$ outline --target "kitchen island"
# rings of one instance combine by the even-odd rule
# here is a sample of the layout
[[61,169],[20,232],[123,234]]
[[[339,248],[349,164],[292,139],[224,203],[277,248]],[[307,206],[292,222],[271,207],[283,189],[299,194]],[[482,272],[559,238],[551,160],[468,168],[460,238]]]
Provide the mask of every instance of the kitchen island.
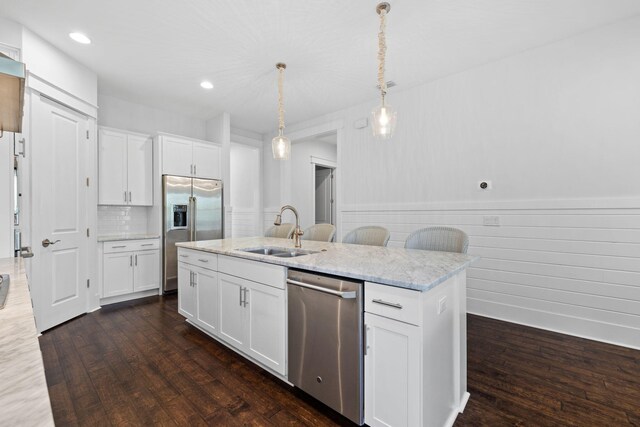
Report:
[[[179,243],[179,312],[197,327],[287,382],[287,268],[364,281],[364,421],[371,426],[451,426],[469,398],[466,388],[466,269],[475,257],[463,254],[308,241],[303,241],[302,251],[294,249],[292,240],[258,237]],[[283,249],[282,256],[266,255],[263,248]]]

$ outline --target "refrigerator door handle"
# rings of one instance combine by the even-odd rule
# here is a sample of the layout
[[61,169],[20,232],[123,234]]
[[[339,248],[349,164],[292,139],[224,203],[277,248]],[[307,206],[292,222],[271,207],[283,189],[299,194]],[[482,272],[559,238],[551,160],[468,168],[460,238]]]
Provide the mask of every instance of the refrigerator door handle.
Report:
[[193,241],[194,240],[193,235],[193,229],[195,224],[193,220],[194,213],[193,198],[194,197],[189,196],[188,203],[188,210],[187,214],[188,216],[187,221],[188,227],[189,241]]
[[192,232],[192,241],[196,241],[197,239],[197,199],[194,195],[193,200],[193,209],[192,214],[193,222],[192,220],[193,225]]

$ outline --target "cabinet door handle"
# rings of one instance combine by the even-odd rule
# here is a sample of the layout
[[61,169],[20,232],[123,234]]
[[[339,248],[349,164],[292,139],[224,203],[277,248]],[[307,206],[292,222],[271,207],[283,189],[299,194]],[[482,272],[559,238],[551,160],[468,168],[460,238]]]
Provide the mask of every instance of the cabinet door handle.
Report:
[[132,201],[132,194],[130,190],[129,192],[129,203],[133,202]]
[[136,267],[138,265],[137,258],[138,260],[138,256],[136,253],[135,258],[135,263]]
[[128,192],[124,191],[124,201],[126,204],[127,200],[127,193]]
[[242,296],[243,288],[244,287],[239,287],[239,305],[242,306],[243,302]]
[[243,303],[243,307],[246,307],[248,305],[247,296],[248,292],[248,288],[246,287],[245,286],[243,290],[244,294]]
[[193,164],[191,164],[190,167],[190,174],[193,175]]
[[378,304],[387,306],[399,309],[402,309],[403,307],[401,304],[397,303],[393,303],[385,301],[381,299],[373,299],[372,302]]
[[133,255],[130,255],[130,267],[134,266],[133,265]]
[[370,328],[366,325],[364,325],[363,343],[364,349],[364,355],[366,356],[368,352],[369,347],[368,344],[368,332]]

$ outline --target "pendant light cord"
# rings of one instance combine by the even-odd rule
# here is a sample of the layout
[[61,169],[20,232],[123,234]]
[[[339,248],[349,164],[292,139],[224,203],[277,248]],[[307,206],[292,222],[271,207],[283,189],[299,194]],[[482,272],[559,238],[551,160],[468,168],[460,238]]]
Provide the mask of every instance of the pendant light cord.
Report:
[[284,110],[283,91],[284,67],[278,67],[279,74],[278,79],[278,89],[279,97],[278,95],[279,115],[279,128],[281,132],[285,127],[284,120]]
[[387,86],[384,78],[385,68],[385,59],[387,46],[386,45],[386,39],[385,35],[386,25],[386,10],[382,9],[379,13],[380,17],[380,29],[378,35],[378,58],[379,62],[378,67],[378,84],[380,88],[381,93],[383,102],[384,104],[384,98],[387,90]]

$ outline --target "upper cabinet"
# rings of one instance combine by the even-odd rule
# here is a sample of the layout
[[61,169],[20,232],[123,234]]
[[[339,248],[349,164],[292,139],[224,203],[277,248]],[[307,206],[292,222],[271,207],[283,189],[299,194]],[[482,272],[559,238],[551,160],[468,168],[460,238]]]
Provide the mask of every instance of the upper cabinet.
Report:
[[189,139],[169,135],[161,134],[159,137],[159,145],[162,151],[162,161],[161,167],[163,175],[174,175],[214,179],[222,179],[221,166],[221,147],[217,144],[206,142],[201,142]]
[[99,128],[99,205],[122,205],[151,206],[153,202],[153,143],[150,136],[105,128]]

